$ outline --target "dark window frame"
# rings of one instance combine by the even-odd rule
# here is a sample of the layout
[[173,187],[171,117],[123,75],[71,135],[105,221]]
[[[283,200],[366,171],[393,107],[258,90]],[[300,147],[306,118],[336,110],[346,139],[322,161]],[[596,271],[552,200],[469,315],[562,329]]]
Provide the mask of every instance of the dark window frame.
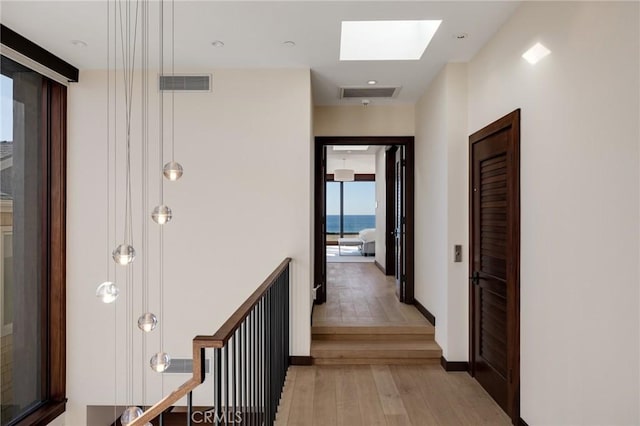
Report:
[[[42,106],[42,137],[40,144],[44,154],[42,177],[42,183],[45,193],[42,200],[44,205],[42,221],[43,227],[42,251],[43,255],[43,277],[41,285],[42,302],[41,307],[43,352],[41,357],[43,401],[20,417],[10,422],[9,426],[21,426],[47,424],[65,412],[67,399],[66,394],[66,202],[67,118],[67,87],[43,75]],[[26,50],[20,51],[19,46],[14,44],[12,48],[27,56],[34,48],[34,44],[23,38]],[[2,30],[3,35],[7,34],[7,29],[3,25]]]

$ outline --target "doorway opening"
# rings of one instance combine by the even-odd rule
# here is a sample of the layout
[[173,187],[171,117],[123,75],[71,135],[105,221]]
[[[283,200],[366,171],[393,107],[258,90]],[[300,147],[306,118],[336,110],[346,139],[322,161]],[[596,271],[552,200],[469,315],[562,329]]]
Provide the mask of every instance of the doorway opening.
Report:
[[[318,137],[315,141],[315,256],[314,261],[317,290],[312,317],[311,355],[315,364],[343,365],[354,364],[368,364],[385,365],[435,363],[439,361],[442,353],[434,338],[435,329],[414,305],[414,168],[414,137]],[[365,150],[376,159],[369,169],[360,167],[355,160],[358,153]],[[329,250],[337,246],[337,257],[370,261],[364,262],[327,262]],[[352,156],[343,155],[351,151]]]
[[[327,302],[327,270],[328,248],[337,245],[338,257],[343,251],[371,258],[372,262],[385,276],[393,276],[395,281],[395,293],[398,300],[406,304],[414,304],[414,276],[413,272],[414,256],[414,137],[316,137],[315,142],[315,205],[314,216],[315,230],[314,281],[316,290],[315,305]],[[373,160],[373,169],[362,165],[365,151]],[[345,170],[348,174],[346,182],[341,175]],[[363,205],[368,203],[368,208],[363,210]]]

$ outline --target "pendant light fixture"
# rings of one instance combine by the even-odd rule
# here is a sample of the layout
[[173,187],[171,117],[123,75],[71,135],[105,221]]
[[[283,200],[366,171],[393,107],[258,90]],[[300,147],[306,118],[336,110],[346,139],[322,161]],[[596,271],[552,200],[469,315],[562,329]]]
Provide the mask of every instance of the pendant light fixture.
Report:
[[334,169],[334,181],[343,182],[351,182],[355,180],[355,171],[352,169],[346,169],[346,160],[347,159],[343,158],[343,169]]
[[[154,210],[152,217],[156,223],[161,225],[166,223],[171,220],[171,210],[163,203],[163,178],[164,170],[163,163],[164,141],[164,92],[161,91],[159,97],[159,143],[158,147],[159,157],[159,164],[161,172],[159,175],[159,190],[160,204]],[[160,350],[151,357],[149,363],[152,370],[159,373],[163,373],[171,365],[171,357],[163,350],[164,346],[164,328],[162,325],[159,330],[160,334]],[[164,306],[164,227],[160,226],[159,231],[159,306],[159,314],[163,318]],[[159,74],[161,78],[164,74],[164,0],[159,0]],[[174,20],[175,12],[173,0],[172,1],[172,23]]]
[[[159,121],[160,125],[159,130],[159,154],[161,173],[159,183],[159,194],[160,204],[153,209],[151,216],[153,221],[159,225],[163,225],[169,222],[172,218],[172,210],[164,204],[163,183],[162,174],[164,174],[163,160],[164,154],[164,91],[160,91],[159,98]],[[159,72],[160,78],[164,77],[164,1],[160,0],[159,6],[161,10],[159,14],[160,18],[159,27],[160,31],[159,38]]]
[[[107,55],[106,59],[107,73],[106,96],[107,100],[106,105],[106,138],[105,142],[106,150],[106,234],[105,238],[106,252],[110,253],[110,240],[111,236],[110,227],[110,195],[111,165],[110,158],[111,154],[110,133],[110,77],[109,73],[110,67],[110,51],[109,47],[110,37],[110,25],[109,4],[107,1],[107,35]],[[110,263],[107,256],[105,269],[107,281],[100,284],[97,288],[96,295],[103,303],[108,304],[114,302],[118,297],[120,291],[117,285],[113,282],[109,280]]]
[[[141,256],[142,264],[142,313],[139,317],[137,323],[138,328],[146,334],[154,330],[158,324],[158,319],[156,315],[149,311],[149,288],[148,273],[149,269],[148,240],[148,231],[149,227],[147,218],[145,213],[149,205],[148,184],[149,138],[148,108],[149,104],[148,76],[149,64],[149,43],[148,39],[149,35],[148,29],[149,19],[149,7],[147,1],[143,1],[142,8],[142,30],[141,34],[142,40],[141,46],[142,54],[141,76],[142,98],[142,144],[141,167],[143,177],[142,182],[142,237],[142,252]],[[146,340],[143,334],[141,341],[141,345],[143,349],[143,363],[145,358]],[[143,373],[142,381],[144,390],[145,377]],[[154,209],[153,218],[156,213],[156,209]],[[143,390],[143,403],[145,394]]]
[[[163,167],[163,176],[170,181],[175,181],[181,178],[183,174],[183,168],[181,164],[175,161],[175,90],[172,90],[172,115],[171,120],[172,124],[171,147],[171,161],[167,162]],[[174,4],[175,0],[172,0],[172,69],[171,74],[175,78],[175,8]]]
[[[126,10],[125,17],[128,21],[131,13],[133,16],[133,30],[131,30],[130,23],[127,21],[125,26],[122,21],[122,6],[120,3],[120,12],[122,37],[128,38],[122,42],[123,48],[122,56],[123,60],[123,77],[125,100],[125,198],[124,221],[124,243],[116,247],[112,253],[112,256],[117,265],[127,266],[134,261],[136,254],[135,250],[132,244],[133,235],[132,230],[132,218],[131,205],[132,201],[131,190],[131,128],[133,85],[135,62],[135,55],[137,32],[138,4],[140,0],[136,0],[135,8],[132,12],[128,1],[126,4]],[[126,31],[122,30],[126,27]]]

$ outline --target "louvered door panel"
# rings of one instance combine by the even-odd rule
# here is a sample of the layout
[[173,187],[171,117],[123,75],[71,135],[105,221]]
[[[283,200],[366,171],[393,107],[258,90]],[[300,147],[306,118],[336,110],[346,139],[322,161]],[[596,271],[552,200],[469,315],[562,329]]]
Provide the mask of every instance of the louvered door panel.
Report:
[[515,145],[515,126],[520,114],[513,114],[493,124],[471,136],[471,197],[470,201],[471,225],[471,240],[470,267],[472,276],[470,296],[472,327],[471,369],[472,373],[493,398],[511,415],[517,413],[517,376],[513,376],[519,359],[516,353],[518,347],[516,318],[517,288],[517,271],[514,267],[517,259],[519,223],[518,178]]

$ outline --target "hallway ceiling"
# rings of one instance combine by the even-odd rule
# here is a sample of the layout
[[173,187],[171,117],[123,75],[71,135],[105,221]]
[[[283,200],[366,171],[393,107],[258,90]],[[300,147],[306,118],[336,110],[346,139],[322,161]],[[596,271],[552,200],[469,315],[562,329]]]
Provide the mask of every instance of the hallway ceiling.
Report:
[[[519,2],[451,1],[447,2],[399,1],[272,1],[187,1],[177,0],[175,4],[176,48],[176,70],[199,71],[214,68],[311,68],[314,105],[359,104],[361,99],[339,99],[339,86],[367,86],[367,80],[376,80],[379,86],[402,86],[398,96],[392,99],[371,99],[372,104],[397,103],[415,103],[432,79],[447,62],[464,62],[469,61],[517,8]],[[0,18],[2,23],[71,63],[81,70],[104,69],[106,62],[106,1],[9,1],[1,0]],[[414,61],[339,61],[341,20],[417,20],[421,19],[443,19],[442,23],[421,59]],[[157,64],[157,4],[155,0],[151,9],[151,64]],[[165,0],[165,57],[169,65],[171,3]],[[224,47],[214,47],[211,43],[217,40],[224,42]],[[74,40],[84,41],[88,46],[80,47]],[[469,35],[462,40],[455,37],[463,33]],[[295,41],[295,46],[286,45],[285,41]]]

